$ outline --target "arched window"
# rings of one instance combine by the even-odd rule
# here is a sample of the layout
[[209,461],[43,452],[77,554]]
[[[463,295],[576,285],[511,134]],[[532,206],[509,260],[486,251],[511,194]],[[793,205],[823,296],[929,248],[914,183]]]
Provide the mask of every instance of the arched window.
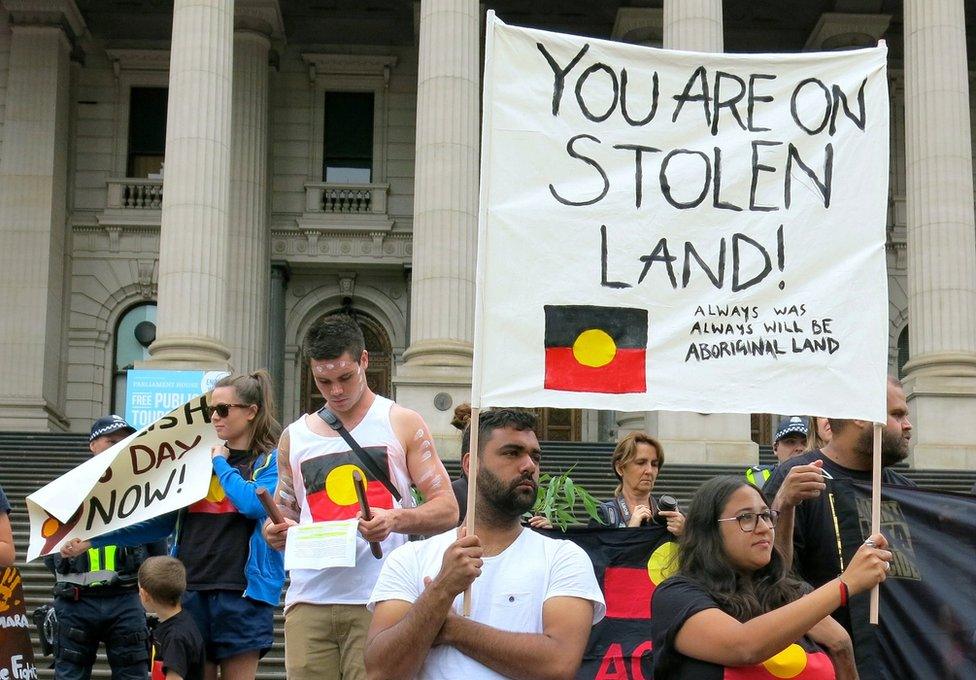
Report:
[[904,367],[908,360],[910,355],[909,342],[909,332],[907,324],[899,335],[897,342],[897,373],[899,378],[904,377]]
[[113,367],[114,375],[111,411],[115,412],[124,408],[126,393],[126,371],[131,368],[135,362],[147,360],[149,356],[148,347],[156,338],[156,302],[136,305],[124,312],[117,323],[114,336],[115,342]]

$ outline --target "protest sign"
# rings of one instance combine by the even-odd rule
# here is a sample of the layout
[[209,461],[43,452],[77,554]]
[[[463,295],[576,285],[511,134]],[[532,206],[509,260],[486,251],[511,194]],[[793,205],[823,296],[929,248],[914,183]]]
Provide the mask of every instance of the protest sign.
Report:
[[58,550],[63,543],[74,538],[88,539],[186,506],[208,495],[212,476],[211,447],[222,443],[210,423],[205,395],[199,395],[148,426],[141,428],[111,448],[93,457],[26,498],[30,521],[30,542],[27,555],[28,561]]
[[37,675],[30,635],[31,622],[27,615],[21,573],[14,567],[0,568],[0,680],[36,680]]
[[678,52],[507,26],[490,15],[486,52],[473,389],[473,405],[721,412],[799,412],[827,416],[884,421],[888,328],[885,229],[888,189],[888,103],[885,47],[826,53],[755,55]]

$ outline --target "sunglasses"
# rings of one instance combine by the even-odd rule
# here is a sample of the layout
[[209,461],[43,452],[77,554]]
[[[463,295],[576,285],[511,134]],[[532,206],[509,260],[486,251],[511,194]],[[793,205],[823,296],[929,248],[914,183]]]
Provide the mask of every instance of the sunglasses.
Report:
[[211,418],[216,414],[222,418],[228,417],[230,408],[234,407],[239,408],[247,408],[251,405],[243,404],[235,404],[237,403],[227,404],[222,403],[211,406],[207,406],[208,416]]

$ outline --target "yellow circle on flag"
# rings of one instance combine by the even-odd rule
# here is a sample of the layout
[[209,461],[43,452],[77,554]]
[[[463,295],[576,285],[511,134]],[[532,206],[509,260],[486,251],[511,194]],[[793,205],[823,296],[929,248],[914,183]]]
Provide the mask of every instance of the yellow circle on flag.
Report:
[[772,657],[763,662],[763,665],[769,673],[778,678],[788,679],[793,678],[803,672],[807,664],[807,652],[799,645],[794,643]]
[[614,359],[617,349],[615,342],[605,331],[598,329],[588,329],[579,334],[573,345],[573,353],[576,360],[582,365],[597,368],[607,365]]
[[220,483],[219,478],[215,475],[211,477],[206,500],[215,503],[220,503],[226,498],[226,494]]
[[678,549],[677,544],[673,541],[667,541],[654,550],[648,562],[647,567],[650,580],[656,586],[660,584],[663,580],[674,574],[677,570],[678,565],[677,560]]
[[357,466],[352,464],[345,464],[336,467],[328,473],[325,483],[326,492],[329,498],[337,505],[351,505],[357,502],[357,498],[352,478],[352,472],[358,470],[364,481],[364,485],[368,484],[365,473]]

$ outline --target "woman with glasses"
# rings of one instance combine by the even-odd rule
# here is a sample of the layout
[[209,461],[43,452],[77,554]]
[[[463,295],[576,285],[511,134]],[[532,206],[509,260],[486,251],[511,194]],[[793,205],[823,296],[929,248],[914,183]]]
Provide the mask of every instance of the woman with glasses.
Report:
[[590,522],[590,526],[608,526],[617,528],[647,526],[653,522],[657,516],[672,534],[680,536],[685,519],[679,510],[660,509],[651,495],[658,475],[664,463],[664,453],[661,444],[654,438],[643,432],[632,432],[625,436],[615,447],[611,460],[613,472],[619,482],[612,499],[600,503],[597,507],[598,522]]
[[[187,572],[187,586],[182,605],[193,617],[203,637],[207,651],[206,679],[222,678],[226,680],[254,680],[260,659],[273,645],[273,612],[278,604],[284,580],[283,556],[265,542],[260,532],[267,515],[256,493],[261,487],[273,495],[277,480],[277,443],[282,428],[276,419],[271,377],[264,369],[252,373],[225,377],[217,383],[208,399],[210,420],[223,444],[213,447],[211,454],[213,471],[207,496],[184,509],[93,539],[91,544],[142,544],[173,534],[172,554],[182,560]],[[83,541],[66,549],[83,551],[89,546]]]
[[860,547],[841,576],[813,591],[808,585],[791,577],[773,542],[778,512],[771,510],[759,489],[735,476],[712,478],[699,489],[689,507],[679,548],[677,573],[660,584],[653,594],[651,630],[653,639],[655,680],[679,679],[718,680],[727,677],[726,669],[741,668],[742,677],[788,677],[809,680],[856,677],[852,658],[830,657],[813,640],[834,639],[844,631],[828,614],[847,604],[848,598],[871,588],[885,579],[892,555],[882,534],[875,534]]

